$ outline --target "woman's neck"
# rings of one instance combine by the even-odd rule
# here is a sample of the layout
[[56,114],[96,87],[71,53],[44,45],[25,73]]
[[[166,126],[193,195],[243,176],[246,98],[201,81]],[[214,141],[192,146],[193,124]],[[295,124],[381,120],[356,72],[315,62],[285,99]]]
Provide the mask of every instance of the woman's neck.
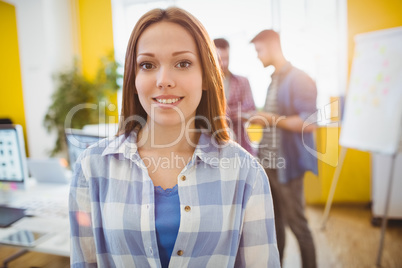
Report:
[[140,148],[145,150],[152,149],[156,149],[161,151],[172,152],[184,152],[193,151],[198,143],[198,141],[200,134],[199,132],[195,130],[195,126],[188,126],[184,125],[167,127],[158,125],[148,121],[146,125],[139,131],[138,138],[138,144]]

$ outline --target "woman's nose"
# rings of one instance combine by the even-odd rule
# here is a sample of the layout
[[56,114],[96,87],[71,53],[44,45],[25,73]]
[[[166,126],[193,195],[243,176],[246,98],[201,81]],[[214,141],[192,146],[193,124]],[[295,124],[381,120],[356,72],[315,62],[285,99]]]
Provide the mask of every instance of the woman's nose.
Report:
[[161,89],[171,88],[175,86],[174,80],[170,70],[168,68],[162,67],[159,71],[157,77],[157,86],[160,90]]

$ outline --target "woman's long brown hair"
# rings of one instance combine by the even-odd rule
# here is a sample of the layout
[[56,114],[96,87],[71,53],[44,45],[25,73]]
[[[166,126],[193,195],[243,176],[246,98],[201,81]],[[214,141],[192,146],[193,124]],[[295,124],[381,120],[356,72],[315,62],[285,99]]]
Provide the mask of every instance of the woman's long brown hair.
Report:
[[148,12],[141,17],[135,26],[129,40],[126,54],[123,87],[123,91],[122,116],[119,127],[118,136],[124,133],[127,137],[132,130],[138,126],[142,127],[139,117],[145,122],[147,115],[139,100],[135,84],[137,64],[136,60],[137,44],[142,33],[152,24],[164,21],[178,24],[187,30],[195,40],[201,61],[201,65],[203,73],[202,86],[203,90],[201,100],[196,112],[196,116],[205,118],[205,120],[195,120],[196,128],[202,128],[209,129],[218,143],[221,144],[229,140],[225,110],[226,104],[224,94],[221,70],[218,63],[214,45],[205,29],[202,25],[193,15],[182,9],[175,7],[171,7],[166,9],[154,9]]

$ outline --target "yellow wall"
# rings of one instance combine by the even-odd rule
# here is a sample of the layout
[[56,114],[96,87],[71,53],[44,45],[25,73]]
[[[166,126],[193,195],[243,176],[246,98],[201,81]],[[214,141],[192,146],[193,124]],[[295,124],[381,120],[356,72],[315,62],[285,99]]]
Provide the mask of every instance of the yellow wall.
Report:
[[398,0],[348,0],[347,9],[348,7],[348,53],[349,73],[353,57],[354,41],[353,37],[357,34],[394,27],[402,26],[402,1]]
[[[79,47],[81,52],[82,66],[84,75],[90,78],[94,78],[98,69],[101,58],[111,53],[114,49],[113,40],[112,9],[111,4],[111,0],[71,0],[75,2],[74,6],[79,10],[74,11],[78,14],[77,18]],[[117,94],[113,94],[109,99],[111,103],[113,103],[117,108]],[[112,115],[117,116],[118,112],[117,109],[114,111],[107,111],[107,115]]]
[[[73,22],[77,45],[76,51],[82,60],[82,65],[84,74],[91,78],[95,77],[101,58],[105,56],[113,50],[113,38],[112,21],[111,0],[71,0],[74,8],[73,13]],[[16,17],[16,11],[14,6],[4,2],[0,1],[0,89],[0,118],[5,117],[11,118],[14,123],[22,125],[24,130],[25,140],[27,141],[22,83],[20,65]],[[115,93],[109,100],[117,106],[117,98]],[[107,115],[112,115],[117,116],[117,108],[114,112],[107,111]]]
[[[347,6],[348,34],[348,74],[350,71],[353,57],[354,43],[354,38],[356,34],[400,26],[402,26],[402,1],[398,0],[348,0]],[[371,187],[370,174],[370,153],[349,149],[348,148],[347,153],[337,186],[334,198],[334,202],[365,202],[370,200],[370,191]],[[309,203],[325,203],[330,187],[335,168],[325,163],[327,161],[336,161],[337,155],[340,150],[338,142],[339,132],[339,128],[333,128],[326,130],[322,128],[317,131],[317,143],[318,151],[324,152],[328,149],[327,160],[318,162],[319,172],[318,178],[310,173],[306,174],[305,181],[305,187],[306,201]],[[333,141],[324,144],[325,140]]]
[[21,76],[18,42],[16,16],[15,7],[7,3],[0,1],[0,83],[0,118],[6,117],[11,119],[13,123],[22,125],[24,131],[25,139],[26,141],[26,129],[24,107],[22,83]]
[[81,55],[83,67],[83,71],[85,75],[92,78],[96,76],[96,71],[99,66],[100,58],[106,55],[114,49],[113,42],[112,16],[111,5],[111,0],[78,0],[78,5],[79,11],[78,11],[80,43],[81,51]]
[[[341,149],[338,142],[340,133],[340,128],[336,127],[320,127],[317,131],[317,151],[324,155],[318,162],[318,177],[309,172],[305,177],[305,194],[307,203],[325,203],[328,196]],[[337,203],[366,202],[370,201],[370,154],[352,149],[347,149],[346,156],[342,168],[334,197],[333,202]]]

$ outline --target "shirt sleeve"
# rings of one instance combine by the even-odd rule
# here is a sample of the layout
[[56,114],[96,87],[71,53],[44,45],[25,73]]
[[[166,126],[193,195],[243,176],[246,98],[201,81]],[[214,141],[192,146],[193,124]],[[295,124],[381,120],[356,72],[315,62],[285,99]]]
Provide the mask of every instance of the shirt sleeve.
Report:
[[260,165],[258,166],[253,173],[256,178],[252,188],[250,197],[246,205],[243,223],[243,227],[241,233],[240,243],[236,259],[235,267],[280,267],[279,253],[277,247],[274,218],[273,205],[268,179],[265,172]]
[[312,115],[316,113],[317,107],[316,103],[317,95],[317,90],[315,82],[305,73],[299,73],[296,77],[292,82],[292,86],[293,102],[294,107],[297,112],[304,121]]
[[97,267],[96,258],[96,253],[94,237],[92,226],[91,205],[88,181],[85,176],[81,165],[83,160],[80,156],[75,165],[75,169],[70,188],[69,201],[69,207],[70,229],[71,236],[70,238],[71,246],[70,262],[72,267],[76,268],[81,267]]
[[243,94],[242,95],[243,99],[242,100],[242,112],[247,112],[256,110],[255,109],[255,105],[251,89],[249,82],[247,78],[243,78],[242,83],[242,90]]

